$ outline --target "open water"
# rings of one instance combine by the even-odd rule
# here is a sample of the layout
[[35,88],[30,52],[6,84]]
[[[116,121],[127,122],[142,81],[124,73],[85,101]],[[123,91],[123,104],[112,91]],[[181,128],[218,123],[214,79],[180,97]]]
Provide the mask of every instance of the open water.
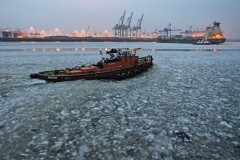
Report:
[[[157,160],[164,159],[168,160],[183,159],[223,159],[236,160],[240,159],[240,43],[232,43],[228,42],[221,45],[199,46],[188,44],[131,43],[102,42],[98,43],[83,42],[79,43],[69,43],[57,42],[47,43],[43,42],[31,43],[6,43],[0,43],[0,156],[2,160],[15,159],[40,159],[44,160],[67,159],[77,160],[88,159],[96,159],[105,160],[111,159],[128,160],[151,159]],[[110,80],[81,80],[69,82],[49,83],[39,80],[33,80],[29,78],[29,74],[46,70],[67,68],[87,64],[92,64],[101,59],[98,49],[104,50],[110,48],[120,48],[123,47],[141,47],[140,55],[153,55],[153,67],[142,74],[132,78],[120,81]]]

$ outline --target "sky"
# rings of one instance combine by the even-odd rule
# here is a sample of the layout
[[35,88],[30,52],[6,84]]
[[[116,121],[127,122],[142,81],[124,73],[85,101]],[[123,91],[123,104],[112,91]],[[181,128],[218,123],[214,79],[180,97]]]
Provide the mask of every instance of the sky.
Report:
[[112,29],[118,22],[124,11],[126,11],[125,21],[133,11],[133,16],[131,26],[135,26],[139,18],[144,14],[142,25],[142,32],[151,33],[156,30],[161,30],[166,27],[167,27],[170,22],[174,27],[184,30],[188,29],[191,25],[195,29],[205,29],[206,26],[212,25],[213,21],[219,21],[221,24],[221,28],[224,33],[224,36],[229,39],[240,39],[240,8],[239,10],[240,0],[0,0],[0,28],[10,28],[13,30],[20,28],[27,29],[33,26],[38,30],[43,30],[50,31],[57,27],[67,34],[75,30],[81,30],[89,28],[89,33],[97,33],[106,31],[113,32]]

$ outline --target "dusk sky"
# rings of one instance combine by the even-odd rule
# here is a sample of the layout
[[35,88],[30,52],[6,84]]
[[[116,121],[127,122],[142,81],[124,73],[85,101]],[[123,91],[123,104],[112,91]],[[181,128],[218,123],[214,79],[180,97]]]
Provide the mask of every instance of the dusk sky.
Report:
[[239,10],[240,0],[1,0],[0,11],[0,20],[1,18],[0,28],[4,28],[9,27],[13,30],[20,28],[27,29],[33,26],[40,30],[50,31],[57,27],[67,33],[77,30],[87,29],[89,25],[89,33],[109,31],[113,33],[112,29],[118,22],[124,11],[126,11],[125,21],[130,15],[133,12],[132,26],[136,25],[138,19],[144,14],[142,25],[142,32],[151,33],[156,30],[160,30],[168,26],[169,23],[178,28],[185,30],[191,26],[195,29],[205,29],[206,26],[212,25],[213,21],[219,21],[222,29],[226,38],[240,38],[240,8]]

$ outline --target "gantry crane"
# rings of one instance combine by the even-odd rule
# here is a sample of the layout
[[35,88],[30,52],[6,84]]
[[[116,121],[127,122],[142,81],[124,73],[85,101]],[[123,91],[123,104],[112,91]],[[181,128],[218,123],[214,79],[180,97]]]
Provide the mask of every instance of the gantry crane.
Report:
[[115,37],[123,37],[123,28],[122,30],[123,27],[125,16],[126,11],[125,10],[123,16],[121,16],[118,25],[117,23],[113,29],[115,34]]
[[[126,12],[125,10],[123,16],[121,16],[118,25],[117,23],[113,29],[115,34],[115,37],[119,37],[124,38],[131,37],[132,35],[135,37],[141,37],[141,26],[143,18],[144,15],[142,13],[142,17],[137,21],[137,25],[132,28],[131,25],[132,18],[133,16],[133,11],[130,16],[131,17],[128,17],[126,22],[124,25],[125,14],[126,16]],[[132,33],[133,31],[133,34]]]
[[144,14],[142,14],[142,16],[139,20],[138,18],[137,25],[132,28],[133,34],[133,36],[140,38],[141,38],[141,26]]
[[89,26],[88,25],[85,36],[88,37]]
[[192,34],[193,30],[192,26],[190,26],[189,29],[185,30],[184,32],[180,32],[180,33],[186,35],[184,36],[188,36]]
[[169,25],[165,28],[164,29],[159,31],[160,34],[165,37],[171,37],[171,32],[174,31],[180,31],[183,29],[177,29],[177,28],[173,26],[175,28],[173,29],[172,30],[172,25],[170,22]]
[[123,29],[123,34],[124,32],[123,37],[131,37],[131,24],[133,13],[134,12],[132,12],[130,17],[127,18],[126,25],[124,25],[122,29]]

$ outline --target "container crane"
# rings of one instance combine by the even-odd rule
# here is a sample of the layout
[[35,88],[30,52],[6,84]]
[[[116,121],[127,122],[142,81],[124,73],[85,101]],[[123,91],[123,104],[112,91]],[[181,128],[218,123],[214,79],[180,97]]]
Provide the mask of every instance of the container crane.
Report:
[[115,34],[115,37],[119,36],[117,37],[123,37],[123,27],[125,16],[126,11],[125,10],[123,16],[121,16],[118,25],[117,23],[113,29]]
[[123,26],[124,33],[124,37],[129,37],[130,36],[131,38],[131,24],[133,13],[134,12],[132,12],[130,17],[127,18],[126,25]]
[[189,29],[185,30],[184,32],[180,32],[180,33],[186,35],[184,36],[188,36],[191,35],[193,31],[192,26],[190,26]]
[[174,31],[180,31],[183,29],[177,29],[177,28],[173,26],[175,28],[173,29],[172,30],[172,25],[170,22],[169,25],[165,28],[164,29],[159,31],[160,34],[162,35],[163,32],[165,34],[162,36],[167,37],[171,37],[171,32]]
[[88,37],[89,26],[88,25],[86,32],[86,37]]
[[142,16],[139,20],[138,18],[137,25],[132,28],[132,29],[134,32],[134,36],[137,37],[141,38],[141,26],[144,15],[143,13]]

